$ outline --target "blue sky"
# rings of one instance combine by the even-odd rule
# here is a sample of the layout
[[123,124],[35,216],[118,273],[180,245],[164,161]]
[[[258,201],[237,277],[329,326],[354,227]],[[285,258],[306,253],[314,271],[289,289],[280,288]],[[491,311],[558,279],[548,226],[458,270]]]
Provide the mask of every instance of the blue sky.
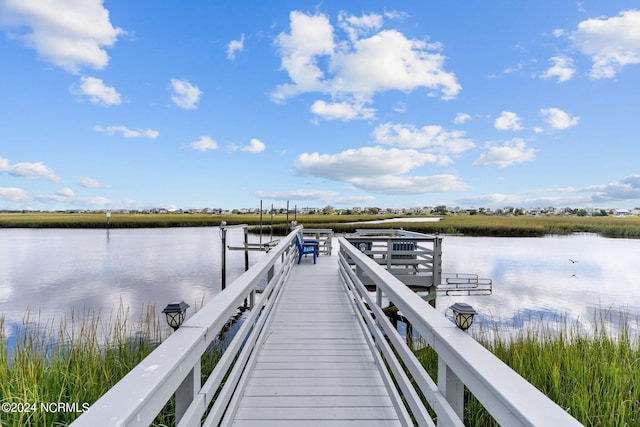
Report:
[[0,111],[0,209],[72,209],[257,207],[260,199],[282,207],[287,199],[299,207],[351,206],[411,207],[440,205],[497,208],[507,206],[640,207],[640,7],[634,1],[534,1],[388,2],[383,1],[263,2],[160,1],[154,2],[83,0],[0,0]]

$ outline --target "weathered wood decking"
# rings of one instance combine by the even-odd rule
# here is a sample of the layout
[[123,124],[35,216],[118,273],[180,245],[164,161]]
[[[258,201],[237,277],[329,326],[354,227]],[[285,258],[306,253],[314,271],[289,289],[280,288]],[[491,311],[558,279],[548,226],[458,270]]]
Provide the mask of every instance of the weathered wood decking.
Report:
[[321,256],[315,266],[310,258],[303,258],[302,263],[294,267],[292,274],[283,290],[262,346],[259,350],[253,369],[248,373],[247,384],[240,399],[232,424],[238,426],[329,426],[346,425],[360,426],[401,425],[366,340],[339,276],[336,256]]

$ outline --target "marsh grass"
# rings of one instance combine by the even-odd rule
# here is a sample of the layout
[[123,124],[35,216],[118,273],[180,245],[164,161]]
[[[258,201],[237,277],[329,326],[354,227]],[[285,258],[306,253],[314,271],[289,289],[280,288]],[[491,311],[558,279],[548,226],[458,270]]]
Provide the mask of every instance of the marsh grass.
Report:
[[[525,322],[526,326],[516,333],[495,326],[489,329],[480,329],[473,334],[475,339],[551,399],[586,426],[640,426],[640,342],[637,336],[638,320],[631,321],[627,315],[622,317],[616,334],[608,325],[608,319],[602,315],[593,320],[591,327],[586,328],[579,322],[571,323],[563,319],[559,328],[556,321]],[[480,426],[494,426],[498,425],[472,394],[465,390],[465,425]],[[437,354],[430,348],[424,347],[416,351],[417,357],[433,378],[437,378]]]
[[[640,217],[611,217],[541,216],[454,215],[446,215],[436,222],[407,222],[376,224],[366,224],[366,228],[403,228],[407,230],[426,233],[463,234],[471,236],[522,237],[538,237],[546,235],[565,235],[573,233],[597,233],[605,237],[640,238]],[[260,219],[258,214],[237,214],[221,215],[176,213],[160,214],[138,213],[129,214],[113,213],[108,224],[109,228],[134,228],[218,226],[222,220],[230,224],[247,224],[253,227],[252,231],[257,232]],[[0,228],[18,227],[31,228],[107,228],[106,216],[102,213],[40,213],[0,213]],[[403,215],[379,215],[365,214],[339,215],[307,214],[295,216],[298,222],[308,228],[330,228],[337,232],[350,233],[363,226],[366,221],[403,217]],[[287,216],[283,214],[274,215],[273,228],[275,234],[285,234]],[[271,221],[270,215],[263,215],[263,232],[268,234]],[[289,221],[294,220],[294,214],[289,214]]]
[[[67,425],[81,414],[83,404],[91,405],[152,351],[170,333],[168,327],[157,313],[153,305],[144,306],[137,321],[131,321],[128,311],[122,305],[105,321],[101,320],[100,313],[72,312],[70,316],[47,322],[42,326],[39,317],[27,312],[15,338],[15,346],[9,347],[5,331],[4,318],[0,317],[0,402],[38,404],[36,411],[22,412],[0,412],[0,426],[58,426]],[[202,376],[208,376],[223,350],[217,345],[213,345],[202,358]],[[40,410],[39,404],[58,403],[77,403],[78,411],[67,412],[63,411],[49,412]],[[167,404],[153,425],[173,425],[173,409],[174,403],[172,398]]]

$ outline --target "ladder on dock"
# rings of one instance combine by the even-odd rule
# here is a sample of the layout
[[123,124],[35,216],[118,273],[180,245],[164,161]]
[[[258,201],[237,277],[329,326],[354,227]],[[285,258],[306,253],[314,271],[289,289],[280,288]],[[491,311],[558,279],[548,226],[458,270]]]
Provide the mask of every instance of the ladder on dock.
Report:
[[[576,420],[448,320],[384,268],[344,238],[338,238],[339,254],[319,257],[316,265],[306,258],[298,265],[295,242],[296,228],[260,261],[195,314],[74,422],[74,426],[116,425],[120,426],[149,425],[174,395],[176,426],[243,426],[422,425],[437,426],[463,426],[464,388],[469,390],[501,425],[517,426],[580,425]],[[382,298],[392,301],[438,356],[438,379],[430,377],[382,311]],[[216,339],[222,327],[245,300],[250,301],[250,311],[209,376],[201,382],[201,357]],[[372,293],[366,289],[373,283],[376,288]]]

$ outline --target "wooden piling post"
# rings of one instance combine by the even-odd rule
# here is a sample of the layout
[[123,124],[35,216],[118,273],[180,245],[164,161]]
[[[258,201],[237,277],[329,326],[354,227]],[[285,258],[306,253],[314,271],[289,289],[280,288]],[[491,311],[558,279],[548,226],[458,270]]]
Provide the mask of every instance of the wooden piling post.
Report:
[[244,233],[244,253],[245,269],[245,273],[249,268],[249,256],[248,235],[248,227],[243,227]]
[[221,275],[221,289],[224,290],[226,286],[226,233],[225,224],[220,224],[221,236]]
[[286,210],[286,233],[288,236],[289,232],[289,202],[287,199]]

